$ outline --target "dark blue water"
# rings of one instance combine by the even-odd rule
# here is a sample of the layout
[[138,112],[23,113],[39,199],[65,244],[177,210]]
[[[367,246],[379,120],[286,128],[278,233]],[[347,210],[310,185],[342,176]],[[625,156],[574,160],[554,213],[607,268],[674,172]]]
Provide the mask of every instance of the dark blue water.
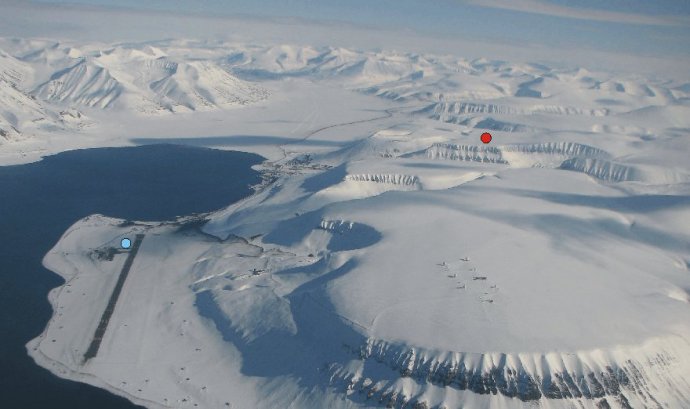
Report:
[[249,167],[264,161],[259,155],[176,145],[149,145],[137,147],[93,149],[65,152],[28,165],[0,167],[0,408],[15,409],[101,409],[138,407],[123,399],[91,386],[60,379],[36,365],[26,352],[25,343],[41,333],[53,312],[46,298],[49,290],[64,283],[60,277],[42,267],[41,260],[68,227],[81,218],[96,213],[132,220],[166,220],[178,215],[210,211],[223,207],[250,194],[249,186],[260,181],[259,173]]

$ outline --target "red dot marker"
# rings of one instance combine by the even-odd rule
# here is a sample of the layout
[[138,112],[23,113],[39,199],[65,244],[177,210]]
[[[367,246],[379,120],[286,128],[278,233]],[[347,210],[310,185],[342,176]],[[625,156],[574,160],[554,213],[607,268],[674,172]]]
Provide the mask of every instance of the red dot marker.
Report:
[[485,132],[483,133],[482,133],[480,138],[483,143],[486,144],[490,143],[492,139],[491,133]]

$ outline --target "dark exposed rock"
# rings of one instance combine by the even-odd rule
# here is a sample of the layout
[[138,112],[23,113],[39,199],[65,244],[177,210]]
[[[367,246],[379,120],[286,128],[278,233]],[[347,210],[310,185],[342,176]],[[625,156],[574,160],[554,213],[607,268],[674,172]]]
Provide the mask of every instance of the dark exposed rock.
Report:
[[414,409],[428,409],[429,407],[427,402],[425,401],[418,401],[414,403],[412,407]]
[[596,403],[597,408],[600,409],[611,409],[611,407],[605,398],[600,400]]
[[622,394],[616,396],[616,400],[620,406],[624,409],[633,409],[631,405],[629,403],[626,397]]

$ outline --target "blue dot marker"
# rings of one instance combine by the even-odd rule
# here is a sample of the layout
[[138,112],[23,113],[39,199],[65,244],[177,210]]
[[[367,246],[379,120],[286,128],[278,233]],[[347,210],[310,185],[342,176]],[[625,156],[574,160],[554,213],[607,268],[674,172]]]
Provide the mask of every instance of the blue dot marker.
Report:
[[130,248],[132,244],[130,239],[128,238],[123,238],[121,241],[121,247],[124,249],[128,249]]

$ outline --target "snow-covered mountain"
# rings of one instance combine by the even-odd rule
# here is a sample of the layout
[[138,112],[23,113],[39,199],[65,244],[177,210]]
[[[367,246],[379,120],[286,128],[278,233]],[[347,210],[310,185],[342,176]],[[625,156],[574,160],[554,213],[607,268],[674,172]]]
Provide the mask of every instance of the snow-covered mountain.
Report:
[[26,83],[30,83],[34,73],[30,66],[0,50],[0,144],[20,140],[38,133],[51,132],[61,129],[75,131],[89,124],[89,120],[82,113],[75,109],[61,109],[50,106],[25,90]]
[[243,82],[209,61],[178,62],[156,52],[148,53],[134,49],[113,48],[74,58],[74,64],[51,75],[48,80],[37,85],[32,92],[39,98],[56,103],[105,109],[110,108],[128,109],[149,113],[164,109],[169,111],[186,110],[192,111],[247,104],[261,100],[268,95],[260,87]]
[[[37,102],[56,109],[82,109],[115,110],[145,114],[168,112],[210,110],[248,104],[265,99],[268,95],[267,91],[258,86],[238,79],[211,60],[194,59],[190,60],[170,58],[161,50],[149,45],[133,47],[125,45],[111,46],[78,46],[44,41],[4,40],[0,46],[9,49],[11,53],[2,51],[2,79],[15,87],[18,91],[34,98]],[[8,110],[18,111],[23,102],[8,103]]]
[[[416,113],[444,122],[499,131],[522,132],[541,128],[514,119],[527,115],[563,115],[602,116],[628,112],[649,106],[686,105],[689,93],[684,84],[640,78],[618,78],[602,73],[593,73],[583,69],[559,70],[536,64],[519,64],[481,59],[468,60],[456,57],[380,51],[366,52],[338,47],[319,47],[286,45],[268,46],[232,44],[210,46],[202,42],[168,40],[155,43],[97,44],[75,44],[37,40],[5,39],[0,42],[3,90],[6,107],[4,112],[16,114],[31,105],[58,112],[65,109],[84,111],[89,109],[121,111],[147,115],[162,113],[209,111],[255,103],[269,97],[269,91],[260,83],[292,78],[323,82],[402,103],[420,105]],[[15,121],[7,113],[3,121],[5,134],[17,134]],[[19,100],[34,97],[35,103]]]

